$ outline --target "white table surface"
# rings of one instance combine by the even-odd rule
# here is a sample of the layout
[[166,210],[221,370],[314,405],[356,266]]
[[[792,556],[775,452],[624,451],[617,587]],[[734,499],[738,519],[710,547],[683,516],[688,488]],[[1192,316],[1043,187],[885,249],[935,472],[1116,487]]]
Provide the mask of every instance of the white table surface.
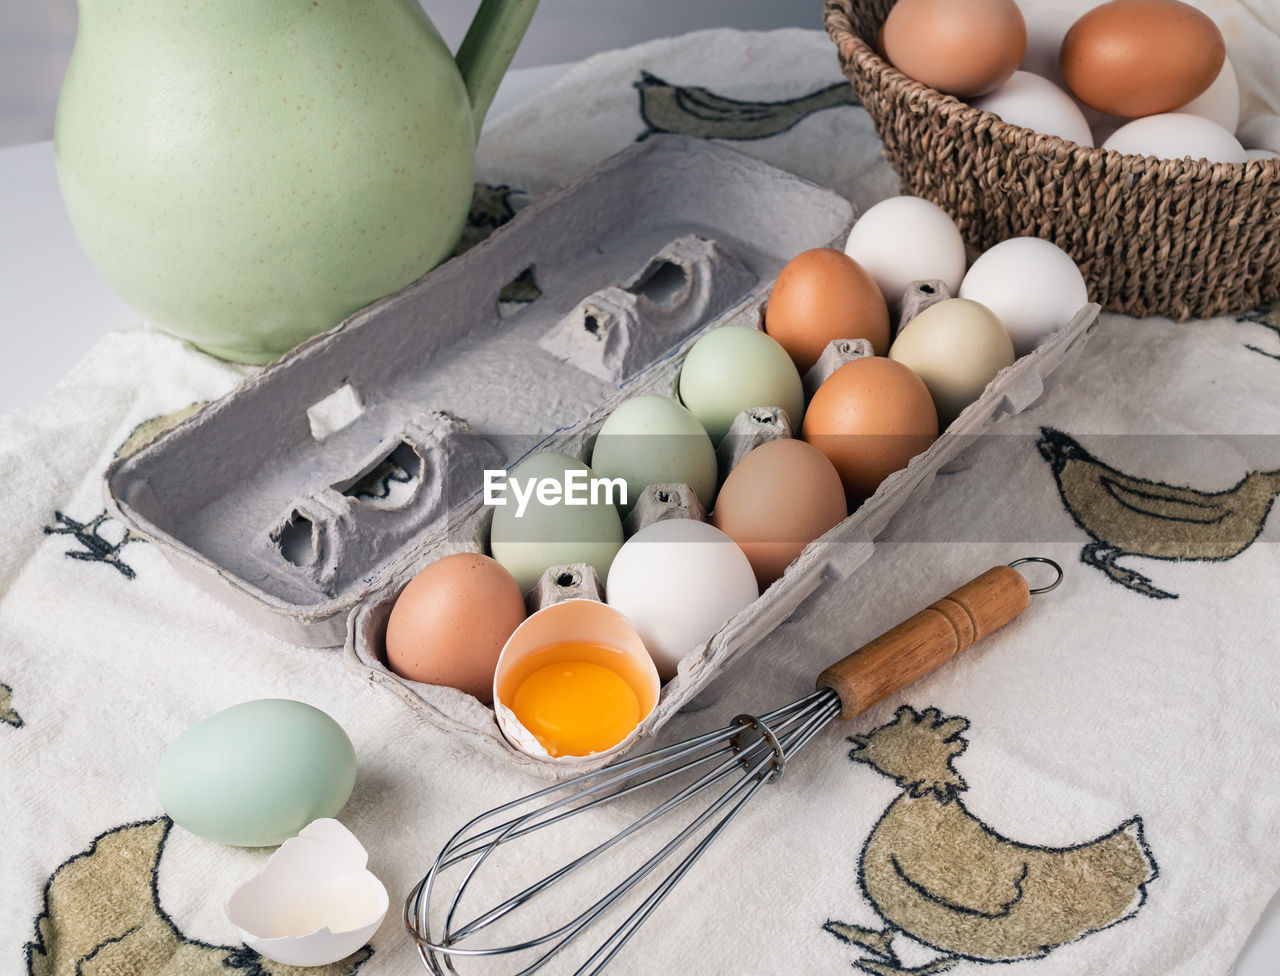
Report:
[[[58,190],[52,141],[0,149],[0,292],[6,322],[0,330],[0,412],[8,412],[43,395],[110,330],[135,327],[140,319],[114,295],[91,265],[75,239]],[[1277,976],[1280,972],[1280,898],[1274,897],[1236,964],[1234,976]],[[552,65],[511,71],[496,96],[489,118],[496,118],[508,107],[553,83],[573,65]]]

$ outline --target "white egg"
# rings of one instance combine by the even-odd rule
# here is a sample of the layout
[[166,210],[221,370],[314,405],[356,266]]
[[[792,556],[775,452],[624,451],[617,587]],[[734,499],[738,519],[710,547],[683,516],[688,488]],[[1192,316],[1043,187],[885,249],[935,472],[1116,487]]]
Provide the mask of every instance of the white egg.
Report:
[[1229,132],[1234,132],[1239,124],[1240,100],[1240,91],[1236,74],[1230,60],[1226,59],[1217,77],[1204,93],[1173,111],[1204,117],[1219,124]]
[[1022,12],[1026,26],[1027,46],[1019,70],[1033,73],[1049,80],[1056,86],[1063,87],[1063,81],[1059,65],[1059,55],[1063,38],[1079,16],[1081,11],[1057,8],[1045,9],[1024,8]]
[[1247,149],[1246,156],[1250,159],[1264,160],[1280,158],[1280,152],[1267,149]]
[[991,93],[971,101],[974,107],[994,113],[1007,123],[1022,126],[1044,134],[1054,135],[1090,148],[1093,144],[1090,128],[1082,112],[1067,93],[1044,77],[1025,71],[1016,71],[1007,82]]
[[1232,134],[1217,123],[1200,116],[1181,113],[1163,113],[1136,119],[1119,128],[1101,147],[1128,155],[1153,156],[1163,159],[1205,159],[1211,162],[1235,163],[1246,161],[1245,150]]
[[1081,272],[1069,255],[1051,242],[1033,236],[1008,239],[992,247],[975,260],[960,287],[959,297],[979,302],[994,312],[1010,336],[1016,354],[1020,356],[1030,351],[1042,337],[1068,322],[1088,300],[1087,291]]
[[854,225],[845,245],[845,252],[862,266],[874,279],[891,309],[897,308],[908,285],[916,280],[941,279],[953,293],[959,287],[966,265],[964,242],[953,220],[943,209],[929,201],[914,196],[900,196],[886,199],[868,209]]
[[607,603],[627,617],[649,651],[664,681],[674,676],[679,662],[706,641],[726,620],[753,602],[759,594],[755,575],[745,554],[727,535],[709,524],[689,519],[669,519],[647,525],[625,543],[612,564],[607,589]]
[[1238,137],[1243,146],[1248,149],[1267,149],[1280,153],[1280,115],[1272,114],[1261,114],[1251,118],[1239,128]]

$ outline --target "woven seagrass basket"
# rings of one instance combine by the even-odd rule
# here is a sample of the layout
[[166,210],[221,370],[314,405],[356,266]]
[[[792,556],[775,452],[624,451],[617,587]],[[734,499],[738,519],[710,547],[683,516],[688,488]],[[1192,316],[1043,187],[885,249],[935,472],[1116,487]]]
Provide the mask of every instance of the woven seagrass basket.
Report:
[[875,52],[873,39],[896,0],[824,0],[824,25],[839,51],[841,65],[884,142],[884,154],[900,177],[903,192],[927,198],[950,212],[968,243],[981,251],[1009,237],[1035,235],[1055,242],[1080,264],[1092,299],[1107,309],[1140,317],[1159,314],[1179,320],[1245,311],[1280,297],[1280,158],[1231,164],[1145,158],[1094,149],[1012,125],[905,76]]

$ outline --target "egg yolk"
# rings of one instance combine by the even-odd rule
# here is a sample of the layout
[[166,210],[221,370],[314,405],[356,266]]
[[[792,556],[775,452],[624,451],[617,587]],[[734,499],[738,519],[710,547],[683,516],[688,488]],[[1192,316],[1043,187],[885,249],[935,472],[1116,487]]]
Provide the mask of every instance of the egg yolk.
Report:
[[618,744],[638,725],[641,718],[639,699],[632,685],[616,672],[600,664],[584,660],[563,660],[538,668],[521,681],[512,697],[511,708],[520,722],[552,756],[581,756],[608,749]]

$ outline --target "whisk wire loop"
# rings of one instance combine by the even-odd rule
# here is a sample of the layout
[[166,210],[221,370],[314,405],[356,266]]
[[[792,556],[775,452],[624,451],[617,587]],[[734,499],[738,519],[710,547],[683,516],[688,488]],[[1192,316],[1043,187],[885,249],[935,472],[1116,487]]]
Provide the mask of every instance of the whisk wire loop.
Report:
[[[740,781],[722,797],[722,801],[708,811],[708,815],[717,811],[729,797],[746,787],[746,792],[720,821],[713,826],[708,833],[655,889],[605,941],[574,975],[577,976],[595,976],[603,970],[658,906],[740,810],[763,785],[773,780],[765,776],[755,775],[750,778]],[[761,769],[767,764],[762,761]]]
[[[686,799],[735,768],[738,762],[732,759],[723,763],[648,812],[618,833],[546,876],[482,915],[452,932],[453,938],[459,940],[491,924],[512,909],[524,904],[534,896],[609,850],[640,829],[676,807]],[[551,940],[574,923],[570,922],[561,928],[523,947],[529,947]],[[495,848],[494,844],[481,854],[476,866]],[[463,896],[461,888],[455,898],[455,904]],[[475,869],[474,865],[469,872],[465,887]]]
[[[428,971],[439,976],[458,973],[453,959],[501,956],[545,948],[515,976],[534,974],[576,941],[591,924],[645,882],[677,851],[684,851],[682,857],[576,971],[579,976],[598,974],[615,956],[720,833],[764,784],[778,781],[786,761],[841,711],[840,699],[834,691],[824,689],[762,716],[739,715],[728,727],[676,743],[640,757],[619,762],[505,804],[471,820],[449,840],[428,873],[411,892],[405,906],[405,924],[415,938],[419,955]],[[627,797],[691,770],[699,774],[674,794],[608,838],[461,925],[455,924],[461,901],[493,853],[502,846],[592,808]],[[568,921],[543,934],[507,945],[475,946],[461,944],[528,903],[559,882],[728,777],[738,777],[627,876]],[[462,869],[462,878],[445,904],[443,926],[434,931],[432,896],[446,870]]]

